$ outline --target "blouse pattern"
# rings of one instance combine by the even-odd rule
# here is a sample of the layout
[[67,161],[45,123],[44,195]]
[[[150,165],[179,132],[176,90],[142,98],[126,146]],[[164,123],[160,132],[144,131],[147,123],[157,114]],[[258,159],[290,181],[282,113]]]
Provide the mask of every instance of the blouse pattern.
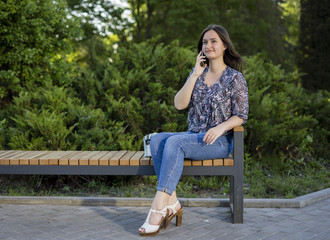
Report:
[[227,66],[219,80],[214,84],[209,87],[207,85],[204,81],[205,76],[208,70],[208,66],[204,71],[197,79],[194,87],[189,105],[190,105],[188,116],[188,131],[197,132],[205,132],[209,129],[218,125],[223,122],[228,120],[231,117],[235,115],[243,119],[245,123],[248,118],[249,105],[248,102],[248,89],[246,81],[242,73]]

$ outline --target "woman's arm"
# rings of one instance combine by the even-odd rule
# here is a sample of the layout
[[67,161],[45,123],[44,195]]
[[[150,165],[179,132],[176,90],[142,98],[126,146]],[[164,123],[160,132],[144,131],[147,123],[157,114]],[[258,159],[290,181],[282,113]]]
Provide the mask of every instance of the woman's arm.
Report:
[[188,107],[190,100],[194,87],[194,86],[199,75],[193,72],[188,79],[184,85],[176,95],[175,94],[174,103],[175,107],[179,110],[182,110]]
[[222,123],[215,127],[209,129],[206,133],[203,139],[204,142],[208,144],[213,144],[216,140],[219,137],[225,133],[225,132],[230,130],[237,126],[239,126],[245,121],[239,117],[234,115],[235,116],[230,117],[228,120]]
[[175,107],[179,110],[182,110],[188,107],[191,97],[197,78],[201,75],[206,67],[206,63],[202,68],[200,64],[204,59],[205,58],[201,53],[203,52],[200,52],[197,57],[195,66],[194,70],[189,77],[184,85],[176,95],[175,94],[174,103]]

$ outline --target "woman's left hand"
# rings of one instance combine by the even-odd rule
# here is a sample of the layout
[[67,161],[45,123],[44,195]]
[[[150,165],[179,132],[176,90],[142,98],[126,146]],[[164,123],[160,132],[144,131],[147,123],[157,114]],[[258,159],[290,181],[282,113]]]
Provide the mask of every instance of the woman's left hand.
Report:
[[219,137],[225,133],[226,130],[221,124],[215,127],[211,128],[206,132],[204,137],[203,140],[206,144],[213,144]]

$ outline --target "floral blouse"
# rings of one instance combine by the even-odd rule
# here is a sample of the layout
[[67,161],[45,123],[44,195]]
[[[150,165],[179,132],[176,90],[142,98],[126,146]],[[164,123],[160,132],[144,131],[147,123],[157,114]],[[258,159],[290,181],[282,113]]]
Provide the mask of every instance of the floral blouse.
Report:
[[190,102],[190,109],[188,115],[188,131],[197,132],[205,132],[210,128],[214,127],[227,120],[234,115],[238,116],[246,122],[248,115],[249,106],[248,103],[248,87],[243,74],[227,66],[219,80],[209,88],[204,81],[205,76],[208,70],[208,66],[204,71],[197,79],[193,90]]

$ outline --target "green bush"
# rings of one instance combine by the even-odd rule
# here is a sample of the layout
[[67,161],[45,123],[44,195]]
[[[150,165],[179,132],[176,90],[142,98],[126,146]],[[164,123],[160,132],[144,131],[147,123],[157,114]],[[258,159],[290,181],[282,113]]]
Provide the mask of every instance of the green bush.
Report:
[[329,110],[329,93],[326,92],[314,94],[308,92],[299,86],[299,79],[300,75],[297,73],[287,73],[278,66],[274,65],[270,62],[265,61],[261,54],[247,58],[245,74],[249,89],[249,101],[250,107],[249,118],[246,126],[247,132],[245,140],[246,151],[259,158],[262,163],[266,166],[281,170],[290,171],[292,168],[305,166],[308,161],[325,155],[327,150],[326,146],[329,141],[329,125],[325,116]]
[[81,101],[101,109],[107,114],[107,118],[113,120],[124,123],[125,128],[125,132],[132,135],[132,143],[136,148],[141,149],[141,139],[145,134],[156,131],[184,131],[186,128],[186,118],[185,114],[176,110],[173,105],[173,98],[178,88],[182,86],[193,65],[193,52],[179,46],[178,42],[174,42],[168,46],[164,46],[152,40],[138,44],[133,44],[131,47],[118,49],[118,53],[114,55],[112,61],[106,67],[102,78],[100,79],[91,73],[85,72],[84,75],[77,79],[75,86],[78,93],[83,96],[87,96]]
[[318,122],[312,131],[312,136],[314,140],[311,144],[312,151],[316,157],[318,157],[329,160],[330,152],[329,144],[330,140],[330,126],[329,122],[330,110],[330,92],[325,90],[323,91],[321,90],[315,93],[313,92],[306,93],[309,95],[302,100],[301,109],[301,113],[307,115],[311,115]]

